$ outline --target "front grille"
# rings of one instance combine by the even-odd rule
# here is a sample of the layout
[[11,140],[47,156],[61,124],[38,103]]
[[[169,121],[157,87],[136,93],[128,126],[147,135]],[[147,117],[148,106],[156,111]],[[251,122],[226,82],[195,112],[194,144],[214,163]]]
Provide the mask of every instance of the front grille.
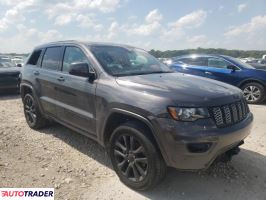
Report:
[[230,104],[214,107],[210,107],[209,110],[211,116],[218,128],[227,127],[233,125],[240,122],[241,121],[246,118],[247,114],[250,112],[247,104],[245,100],[241,100]]

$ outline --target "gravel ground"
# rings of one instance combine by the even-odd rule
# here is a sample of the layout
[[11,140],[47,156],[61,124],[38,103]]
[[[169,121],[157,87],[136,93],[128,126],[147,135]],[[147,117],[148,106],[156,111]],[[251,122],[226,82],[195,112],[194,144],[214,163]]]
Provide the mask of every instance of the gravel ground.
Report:
[[181,172],[170,168],[167,175],[162,183],[153,190],[148,192],[136,192],[129,189],[120,182],[112,169],[108,156],[102,147],[95,142],[87,138],[59,125],[54,125],[48,128],[38,131],[31,130],[26,124],[23,113],[21,99],[16,95],[0,95],[0,187],[54,187],[56,199],[125,199],[129,200],[138,199],[201,199],[205,200],[210,199],[233,199],[266,200],[266,106],[262,105],[250,106],[255,118],[252,134],[246,140],[239,155],[234,157],[231,163],[225,164],[216,164],[206,171],[194,172]]

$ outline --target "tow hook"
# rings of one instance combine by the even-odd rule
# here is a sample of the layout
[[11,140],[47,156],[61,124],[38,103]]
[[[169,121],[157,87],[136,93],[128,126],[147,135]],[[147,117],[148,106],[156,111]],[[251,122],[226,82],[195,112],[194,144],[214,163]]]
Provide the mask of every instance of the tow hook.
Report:
[[220,161],[224,162],[228,162],[231,161],[231,160],[233,156],[238,154],[240,151],[240,150],[239,146],[245,143],[243,142],[245,141],[241,141],[238,145],[231,149],[227,151],[223,154],[220,156]]

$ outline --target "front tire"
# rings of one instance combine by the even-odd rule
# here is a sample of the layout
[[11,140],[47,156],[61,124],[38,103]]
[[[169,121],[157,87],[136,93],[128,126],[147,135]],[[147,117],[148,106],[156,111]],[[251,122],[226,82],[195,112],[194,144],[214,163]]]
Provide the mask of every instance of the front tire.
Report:
[[113,167],[122,182],[129,187],[135,190],[147,190],[153,188],[157,184],[164,178],[166,171],[166,166],[164,161],[160,153],[154,144],[145,134],[147,130],[137,123],[131,122],[127,122],[114,130],[111,137],[110,142],[109,153]]
[[28,93],[28,94],[25,95],[23,99],[24,109],[24,113],[26,120],[26,121],[30,128],[35,129],[39,129],[45,127],[47,123],[47,121],[42,115],[36,101],[35,100],[33,96],[33,95]]
[[247,103],[252,104],[262,103],[264,101],[266,96],[265,89],[261,84],[254,82],[250,82],[252,83],[248,83],[242,86],[241,88],[243,92],[243,94],[247,102]]

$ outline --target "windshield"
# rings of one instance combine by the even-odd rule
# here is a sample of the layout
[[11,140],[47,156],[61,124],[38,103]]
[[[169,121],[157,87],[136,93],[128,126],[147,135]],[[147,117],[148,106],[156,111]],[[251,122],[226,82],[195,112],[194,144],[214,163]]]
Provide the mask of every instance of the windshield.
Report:
[[236,64],[241,66],[245,68],[252,69],[256,69],[253,67],[249,64],[241,61],[240,59],[231,57],[232,56],[226,56],[227,59],[228,57],[228,59]]
[[91,51],[102,66],[106,72],[114,76],[124,76],[137,75],[157,73],[167,73],[174,72],[170,68],[143,50],[134,48],[130,49],[122,47],[112,46],[92,46]]

